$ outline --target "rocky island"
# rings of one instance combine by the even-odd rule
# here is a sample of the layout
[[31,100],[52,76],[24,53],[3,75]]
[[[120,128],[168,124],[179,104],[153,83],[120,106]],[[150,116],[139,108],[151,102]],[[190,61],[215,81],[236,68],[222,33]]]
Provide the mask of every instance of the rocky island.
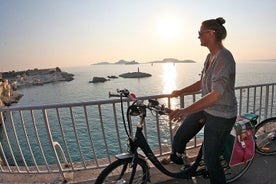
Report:
[[19,71],[15,72],[16,71],[7,72],[3,72],[2,74],[2,78],[5,79],[9,80],[12,88],[14,89],[31,86],[39,85],[43,85],[47,83],[50,83],[62,81],[70,81],[74,79],[73,76],[75,75],[66,72],[60,71],[62,70],[58,67],[54,68],[46,69],[36,69],[23,71]]
[[[126,78],[140,78],[151,77],[152,75],[148,73],[140,72],[140,70],[138,66],[138,71],[136,72],[130,72],[124,73],[119,75],[119,77]],[[113,75],[112,76],[108,76],[108,79],[107,79],[104,77],[93,77],[93,79],[88,83],[102,83],[108,81],[110,81],[110,79],[117,79],[118,77]]]
[[69,81],[73,80],[74,75],[66,72],[60,71],[62,70],[59,67],[48,69],[37,69],[22,71],[14,72],[16,71],[6,72],[0,73],[0,106],[8,106],[12,104],[13,103],[17,103],[23,95],[16,92],[17,89],[20,88],[39,85],[43,85],[47,83],[50,83],[62,81]]
[[103,77],[92,77],[94,78],[90,81],[88,82],[91,83],[99,83],[108,81],[109,80]]
[[139,72],[130,72],[126,73],[119,75],[120,77],[125,78],[138,78],[151,77],[152,75],[147,73]]

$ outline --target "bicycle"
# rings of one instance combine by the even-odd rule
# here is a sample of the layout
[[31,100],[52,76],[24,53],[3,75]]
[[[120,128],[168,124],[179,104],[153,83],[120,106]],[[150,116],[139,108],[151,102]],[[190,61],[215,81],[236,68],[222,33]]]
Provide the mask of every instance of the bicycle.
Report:
[[[141,101],[137,99],[135,95],[131,94],[127,89],[123,90],[117,90],[117,94],[110,94],[110,97],[120,97],[122,115],[125,131],[127,135],[127,141],[128,149],[127,153],[123,153],[115,156],[117,160],[116,160],[106,167],[99,175],[96,180],[95,184],[112,183],[122,184],[129,183],[134,183],[145,184],[150,181],[150,168],[146,160],[148,160],[160,171],[166,175],[174,178],[193,179],[198,176],[208,178],[208,173],[203,159],[202,158],[202,145],[193,164],[180,171],[175,173],[168,170],[163,166],[154,154],[146,140],[142,130],[145,120],[147,109],[160,115],[167,115],[172,111],[163,105],[160,105],[158,101],[150,99],[148,100],[148,104],[145,104]],[[230,167],[226,160],[221,156],[221,162],[225,172],[226,178],[228,183],[236,180],[244,174],[250,166],[253,160],[253,159],[245,163]],[[131,116],[140,116],[140,120],[138,124],[134,137],[132,137],[131,126]],[[126,97],[134,101],[127,109],[127,124],[124,118],[123,105],[123,97]],[[255,125],[257,123],[255,115],[254,118],[249,121]],[[145,156],[141,155],[138,151],[138,147],[141,149]]]

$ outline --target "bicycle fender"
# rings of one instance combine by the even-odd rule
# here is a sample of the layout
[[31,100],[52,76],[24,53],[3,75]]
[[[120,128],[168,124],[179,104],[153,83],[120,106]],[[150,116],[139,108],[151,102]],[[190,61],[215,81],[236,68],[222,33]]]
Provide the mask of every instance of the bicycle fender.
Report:
[[[120,160],[121,159],[131,158],[135,156],[134,155],[130,153],[121,153],[123,154],[119,154],[115,156],[116,158]],[[143,160],[145,160],[145,157],[141,156],[143,155],[138,155],[139,158]]]

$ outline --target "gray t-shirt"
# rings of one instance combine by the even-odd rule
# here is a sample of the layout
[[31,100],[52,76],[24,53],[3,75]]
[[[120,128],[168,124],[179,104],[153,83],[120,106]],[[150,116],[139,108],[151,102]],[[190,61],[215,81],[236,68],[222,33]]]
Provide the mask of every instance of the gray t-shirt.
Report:
[[209,54],[206,59],[202,73],[202,96],[203,96],[214,90],[218,91],[221,95],[221,98],[212,105],[206,108],[204,111],[214,116],[226,118],[232,118],[237,116],[237,103],[235,95],[235,75],[236,71],[235,66],[235,61],[230,51],[224,48],[223,48],[214,56],[210,66],[208,67],[209,60],[211,59],[211,55]]

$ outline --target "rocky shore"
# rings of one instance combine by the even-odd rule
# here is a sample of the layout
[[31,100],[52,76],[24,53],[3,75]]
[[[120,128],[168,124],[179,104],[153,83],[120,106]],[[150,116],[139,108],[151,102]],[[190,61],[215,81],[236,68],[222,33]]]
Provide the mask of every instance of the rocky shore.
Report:
[[2,78],[0,81],[0,107],[6,106],[10,106],[13,103],[17,103],[23,95],[16,92],[12,90],[9,83],[7,79],[3,80]]
[[14,103],[16,103],[20,100],[23,95],[24,94],[21,94],[15,91],[12,91],[10,95],[11,96],[2,96],[0,100],[0,107],[5,106],[9,106]]

